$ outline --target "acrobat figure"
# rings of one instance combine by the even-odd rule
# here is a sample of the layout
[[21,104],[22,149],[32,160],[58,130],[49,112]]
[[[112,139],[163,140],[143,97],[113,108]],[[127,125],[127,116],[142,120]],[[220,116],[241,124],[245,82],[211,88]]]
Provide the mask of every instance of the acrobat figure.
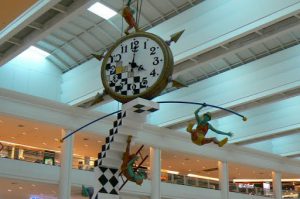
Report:
[[133,15],[134,13],[134,11],[130,8],[130,4],[131,0],[128,0],[128,1],[125,7],[123,8],[122,15],[125,20],[129,26],[128,26],[124,32],[127,36],[129,34],[129,30],[133,28],[134,27],[136,32],[137,30],[138,32],[138,26],[135,20]]
[[130,156],[130,147],[132,136],[128,136],[127,143],[126,151],[123,156],[123,162],[121,166],[121,171],[126,178],[130,181],[134,182],[139,185],[140,185],[144,182],[142,181],[147,178],[147,174],[143,171],[138,169],[136,171],[134,168],[135,162],[140,158],[135,154],[131,154]]
[[216,144],[220,147],[221,147],[227,143],[228,139],[229,138],[224,138],[223,140],[219,141],[216,137],[208,138],[205,137],[209,129],[213,131],[218,134],[226,135],[227,136],[231,137],[234,135],[230,132],[226,133],[218,130],[214,128],[211,124],[207,123],[211,120],[211,113],[209,112],[205,113],[201,116],[198,115],[199,111],[204,107],[206,106],[205,102],[203,105],[194,112],[197,123],[196,129],[193,129],[195,122],[190,122],[187,127],[187,132],[191,133],[191,138],[192,142],[198,145],[202,145],[207,144],[212,142]]

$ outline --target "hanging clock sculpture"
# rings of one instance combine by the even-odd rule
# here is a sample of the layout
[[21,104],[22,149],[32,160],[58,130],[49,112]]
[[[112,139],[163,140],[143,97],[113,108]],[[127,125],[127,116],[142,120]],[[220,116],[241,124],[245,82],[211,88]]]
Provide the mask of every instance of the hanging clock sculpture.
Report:
[[[157,35],[139,30],[136,28],[136,32],[132,33],[128,33],[128,27],[125,32],[126,36],[122,37],[118,40],[115,43],[104,56],[98,55],[93,55],[100,60],[103,58],[101,70],[101,79],[106,93],[119,102],[125,103],[139,97],[146,99],[152,99],[161,93],[165,88],[170,80],[173,70],[174,61],[172,53],[169,46],[173,40],[175,42],[179,39],[183,32],[181,31],[172,35],[170,41],[165,41]],[[132,18],[128,19],[128,12],[127,15],[127,19],[124,17],[129,25],[129,27],[137,27],[135,24],[130,25],[130,22],[134,21]]]

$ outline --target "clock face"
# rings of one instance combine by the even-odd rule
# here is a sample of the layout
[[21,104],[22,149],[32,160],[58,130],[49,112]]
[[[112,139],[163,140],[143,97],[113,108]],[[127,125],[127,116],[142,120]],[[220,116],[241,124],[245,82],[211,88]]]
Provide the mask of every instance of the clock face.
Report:
[[[143,95],[148,92],[158,93],[154,89],[162,79],[167,79],[165,75],[170,75],[168,68],[170,64],[170,52],[162,40],[152,36],[146,36],[148,35],[153,35],[149,33],[142,33],[132,36],[126,37],[117,42],[108,53],[104,59],[101,73],[104,86],[108,89],[110,93],[121,98],[132,98],[140,96],[144,97]],[[127,99],[122,101],[128,101]]]

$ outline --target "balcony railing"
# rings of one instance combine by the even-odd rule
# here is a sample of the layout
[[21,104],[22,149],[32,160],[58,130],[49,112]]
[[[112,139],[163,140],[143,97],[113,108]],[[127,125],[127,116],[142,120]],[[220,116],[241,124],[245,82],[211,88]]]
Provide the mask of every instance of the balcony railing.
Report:
[[[47,151],[11,145],[2,143],[3,146],[0,152],[0,157],[3,158],[15,159],[34,163],[45,164],[50,164],[54,166],[60,166],[59,158],[60,154],[55,152],[54,161],[52,162],[45,162],[45,154]],[[190,177],[185,175],[174,174],[162,172],[161,177],[161,181],[167,183],[189,186],[204,188],[210,189],[219,190],[219,182],[215,180],[203,179],[194,177]],[[274,197],[273,191],[269,189],[265,189],[258,187],[242,187],[237,184],[230,183],[229,187],[229,191],[238,193],[268,197]],[[73,163],[72,165],[73,169],[79,169],[89,171],[93,171],[93,166],[86,164],[85,166],[83,163],[85,157],[73,156]],[[289,190],[291,191],[283,191],[283,198],[300,198],[300,194],[298,192]],[[91,164],[93,161],[91,159]],[[150,173],[148,170],[146,172]]]

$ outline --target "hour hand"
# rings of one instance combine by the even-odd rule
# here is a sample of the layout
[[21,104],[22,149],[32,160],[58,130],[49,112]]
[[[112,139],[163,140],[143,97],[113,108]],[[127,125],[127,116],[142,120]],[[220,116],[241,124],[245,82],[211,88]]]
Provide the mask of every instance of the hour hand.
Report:
[[140,65],[139,67],[138,65],[138,71],[145,71],[144,67],[142,66],[144,65]]

